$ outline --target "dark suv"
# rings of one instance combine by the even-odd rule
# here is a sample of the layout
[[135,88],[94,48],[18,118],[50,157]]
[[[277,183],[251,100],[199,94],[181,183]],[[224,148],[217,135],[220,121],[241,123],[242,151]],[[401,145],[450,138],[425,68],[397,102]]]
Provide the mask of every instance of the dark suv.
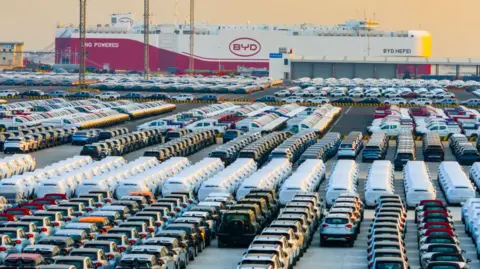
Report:
[[257,222],[253,211],[249,210],[232,210],[224,213],[220,224],[218,230],[217,234],[218,238],[218,247],[221,248],[230,245],[247,246],[251,243],[254,238],[261,230],[260,226]]

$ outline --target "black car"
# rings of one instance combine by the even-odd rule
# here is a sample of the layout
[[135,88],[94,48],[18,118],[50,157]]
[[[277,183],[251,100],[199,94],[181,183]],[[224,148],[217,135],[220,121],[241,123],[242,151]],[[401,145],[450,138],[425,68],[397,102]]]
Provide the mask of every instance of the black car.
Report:
[[349,97],[342,97],[337,99],[331,100],[331,103],[355,103],[355,100],[353,98]]
[[203,95],[205,96],[197,97],[196,100],[209,101],[215,101],[216,103],[217,99],[217,96],[213,95]]
[[42,96],[46,94],[43,91],[39,90],[29,90],[24,92],[20,95],[23,96]]
[[377,98],[371,97],[369,98],[365,98],[358,101],[357,101],[358,103],[371,104],[381,104],[381,100]]
[[155,93],[157,94],[153,94],[146,97],[147,98],[154,99],[165,100],[169,100],[170,98],[170,96],[166,94],[160,93]]
[[220,248],[224,247],[228,245],[247,246],[252,242],[256,235],[260,233],[261,227],[259,223],[257,222],[253,211],[249,210],[229,210],[223,214],[222,219],[219,226],[217,231],[218,241],[218,247]]
[[91,145],[85,145],[82,149],[80,153],[81,156],[90,156],[92,159],[97,160],[101,160],[108,156],[107,155],[106,153],[100,146],[96,145],[93,145],[89,144]]
[[265,96],[255,99],[255,102],[275,102],[278,100],[273,96]]
[[139,93],[128,93],[126,94],[121,96],[121,98],[134,99],[140,99],[144,98],[144,95],[143,95]]
[[92,98],[94,97],[93,94],[92,94],[88,92],[77,92],[75,93],[69,94],[68,97],[81,98]]

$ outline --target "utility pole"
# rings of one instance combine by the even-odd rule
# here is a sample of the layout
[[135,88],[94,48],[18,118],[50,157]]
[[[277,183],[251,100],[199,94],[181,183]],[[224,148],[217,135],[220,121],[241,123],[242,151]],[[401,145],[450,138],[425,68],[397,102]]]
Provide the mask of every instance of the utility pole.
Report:
[[79,83],[81,88],[84,89],[86,86],[85,76],[86,68],[86,14],[86,10],[87,0],[79,0],[80,6],[79,4],[80,10],[80,19],[79,30],[80,34],[79,43],[79,50],[80,48],[79,55],[80,60],[79,65]]
[[192,77],[194,74],[194,39],[195,31],[194,22],[195,6],[195,2],[194,0],[190,0],[190,52],[189,67]]
[[144,0],[144,79],[147,80],[149,79],[149,44],[150,24],[150,15],[149,0]]

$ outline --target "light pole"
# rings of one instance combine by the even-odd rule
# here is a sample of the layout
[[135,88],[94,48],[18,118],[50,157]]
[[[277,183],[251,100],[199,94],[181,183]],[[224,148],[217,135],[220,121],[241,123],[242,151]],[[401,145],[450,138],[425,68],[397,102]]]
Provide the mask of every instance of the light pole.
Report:
[[218,57],[217,56],[218,63],[218,71],[222,70],[221,69],[220,58],[220,54],[218,53],[220,49],[220,46],[218,46],[217,48],[218,50],[217,51],[218,55],[217,53]]

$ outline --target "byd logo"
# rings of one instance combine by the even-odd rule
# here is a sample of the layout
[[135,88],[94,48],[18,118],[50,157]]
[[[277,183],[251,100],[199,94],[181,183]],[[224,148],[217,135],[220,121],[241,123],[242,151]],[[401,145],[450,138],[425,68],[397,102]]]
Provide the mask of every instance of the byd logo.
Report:
[[257,54],[261,51],[261,46],[259,42],[254,39],[250,38],[239,38],[234,40],[230,43],[229,48],[232,53],[237,56],[244,57],[249,57],[253,56]]

